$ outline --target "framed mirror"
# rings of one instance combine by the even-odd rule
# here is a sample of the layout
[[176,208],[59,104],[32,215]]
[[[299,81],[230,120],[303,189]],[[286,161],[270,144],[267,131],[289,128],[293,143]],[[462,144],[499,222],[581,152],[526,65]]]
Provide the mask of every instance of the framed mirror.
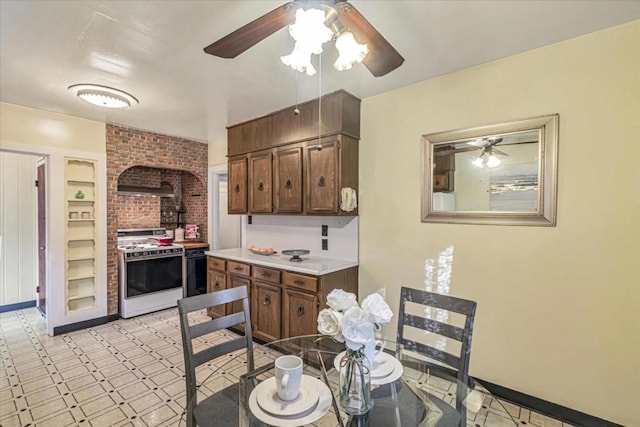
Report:
[[558,134],[559,115],[553,114],[544,116],[465,129],[423,135],[422,222],[509,225],[556,226]]

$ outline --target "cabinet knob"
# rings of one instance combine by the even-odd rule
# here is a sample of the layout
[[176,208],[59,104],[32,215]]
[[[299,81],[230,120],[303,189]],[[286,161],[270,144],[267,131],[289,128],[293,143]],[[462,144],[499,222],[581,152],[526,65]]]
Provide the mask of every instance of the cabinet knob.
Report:
[[236,184],[234,191],[236,192],[240,192],[240,189],[239,184]]
[[215,290],[219,289],[219,284],[217,281],[214,285],[214,289],[217,289]]
[[291,180],[287,180],[285,186],[286,189],[291,189],[292,187],[292,185]]
[[301,304],[299,304],[297,308],[297,315],[300,316],[304,315],[304,306]]
[[321,187],[325,186],[325,180],[324,176],[320,176],[318,183],[318,186],[322,186]]
[[268,295],[264,297],[263,305],[270,305],[271,299],[270,301],[270,296]]
[[257,187],[259,191],[263,191],[264,190],[264,186],[262,182],[259,182],[258,187]]

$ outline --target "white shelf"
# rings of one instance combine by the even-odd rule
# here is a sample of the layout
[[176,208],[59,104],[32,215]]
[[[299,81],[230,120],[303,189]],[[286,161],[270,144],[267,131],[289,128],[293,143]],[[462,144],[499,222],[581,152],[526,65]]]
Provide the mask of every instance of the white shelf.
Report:
[[[96,241],[96,231],[95,216],[97,212],[96,199],[96,177],[97,163],[93,160],[65,158],[65,192],[67,201],[66,244],[66,261],[65,304],[67,314],[96,307],[96,271],[95,267]],[[82,194],[85,198],[76,198],[76,194]],[[91,218],[82,218],[83,212]],[[78,218],[69,218],[72,212]]]

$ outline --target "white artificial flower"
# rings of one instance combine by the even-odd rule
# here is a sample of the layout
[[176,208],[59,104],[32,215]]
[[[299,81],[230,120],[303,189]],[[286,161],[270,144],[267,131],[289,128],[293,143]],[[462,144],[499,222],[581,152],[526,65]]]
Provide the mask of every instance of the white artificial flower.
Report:
[[363,310],[369,317],[372,322],[380,324],[381,323],[389,323],[393,315],[393,314],[390,308],[382,296],[377,293],[373,293],[365,298],[361,305]]
[[357,306],[351,308],[344,313],[341,322],[342,334],[344,337],[346,345],[353,350],[358,350],[368,343],[375,339],[374,332],[374,324],[370,319],[367,313]]
[[324,309],[319,312],[317,322],[318,326],[318,330],[321,334],[330,336],[336,340],[340,342],[345,341],[341,333],[341,322],[342,314],[331,309]]
[[333,289],[327,296],[327,305],[334,310],[343,312],[357,305],[357,298],[355,294],[347,292],[341,289]]

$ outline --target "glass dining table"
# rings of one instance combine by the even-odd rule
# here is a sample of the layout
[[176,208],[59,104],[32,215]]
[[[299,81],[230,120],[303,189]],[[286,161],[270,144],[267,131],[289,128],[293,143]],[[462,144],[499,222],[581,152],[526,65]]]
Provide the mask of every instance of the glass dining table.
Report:
[[[238,380],[238,398],[236,404],[239,416],[239,425],[248,427],[269,426],[288,427],[309,425],[333,427],[364,426],[407,426],[436,426],[440,427],[457,426],[513,426],[517,425],[500,401],[475,380],[470,379],[465,397],[459,406],[456,401],[456,377],[423,355],[403,351],[396,354],[394,342],[385,341],[384,354],[376,356],[390,366],[377,376],[375,367],[372,372],[371,387],[371,409],[364,415],[349,415],[341,408],[339,400],[339,363],[345,346],[320,335],[308,335],[254,345],[255,370],[246,373],[246,363],[233,356],[217,363],[198,389],[198,401],[225,384],[221,381],[220,374],[236,373]],[[288,415],[278,410],[267,410],[260,405],[261,395],[270,383],[273,388],[274,364],[277,357],[287,354],[296,355],[304,359],[303,382],[319,396],[307,411]]]

